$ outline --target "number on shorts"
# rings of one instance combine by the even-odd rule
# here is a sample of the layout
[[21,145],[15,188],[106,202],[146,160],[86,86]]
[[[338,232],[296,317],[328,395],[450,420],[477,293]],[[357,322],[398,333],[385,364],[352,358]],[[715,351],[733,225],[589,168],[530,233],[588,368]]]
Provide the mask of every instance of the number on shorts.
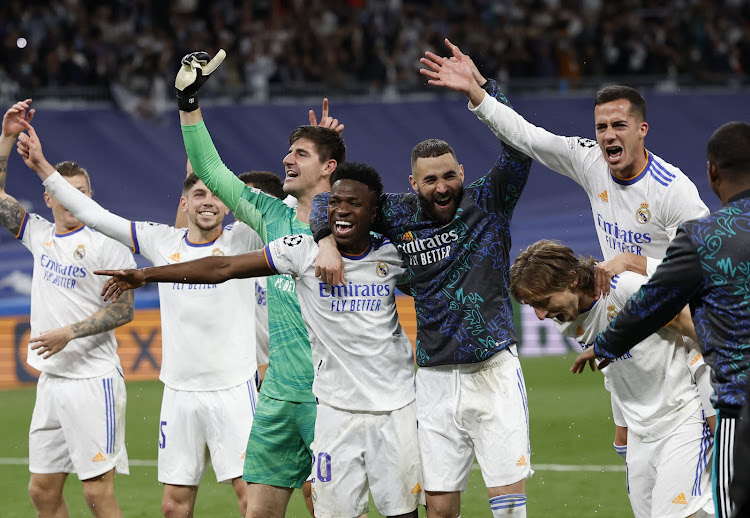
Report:
[[164,449],[166,445],[166,437],[165,435],[164,428],[167,424],[167,422],[165,421],[161,421],[160,426],[159,448]]
[[323,482],[329,482],[331,479],[331,457],[328,453],[324,452],[320,452],[318,455],[317,464],[317,469],[318,481]]

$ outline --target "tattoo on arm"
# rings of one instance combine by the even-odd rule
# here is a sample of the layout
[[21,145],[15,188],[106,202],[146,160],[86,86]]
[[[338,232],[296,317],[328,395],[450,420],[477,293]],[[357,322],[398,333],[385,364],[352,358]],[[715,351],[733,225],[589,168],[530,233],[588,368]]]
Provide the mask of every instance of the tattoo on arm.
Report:
[[115,302],[107,305],[89,317],[77,323],[72,325],[75,338],[79,338],[93,335],[108,331],[125,324],[131,321],[134,317],[134,291],[127,291],[121,295],[119,299]]
[[0,197],[0,223],[9,231],[14,235],[17,235],[26,212],[25,210],[16,199],[6,194],[4,197]]

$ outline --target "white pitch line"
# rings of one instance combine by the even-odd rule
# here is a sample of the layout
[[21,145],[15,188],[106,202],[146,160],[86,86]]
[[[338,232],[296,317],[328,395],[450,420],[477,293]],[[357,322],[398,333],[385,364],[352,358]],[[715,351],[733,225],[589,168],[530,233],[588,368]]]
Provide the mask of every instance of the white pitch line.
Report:
[[[576,465],[554,464],[532,464],[532,468],[536,471],[573,472],[623,472],[626,470],[624,465]],[[157,461],[149,459],[129,459],[130,466],[157,467]],[[28,465],[28,458],[0,458],[0,465]],[[475,463],[471,470],[480,470],[479,466]]]

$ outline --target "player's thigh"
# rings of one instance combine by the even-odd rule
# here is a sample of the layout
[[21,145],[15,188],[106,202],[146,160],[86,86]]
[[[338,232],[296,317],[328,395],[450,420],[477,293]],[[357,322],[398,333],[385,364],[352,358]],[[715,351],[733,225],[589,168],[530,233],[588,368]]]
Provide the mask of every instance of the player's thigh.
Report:
[[652,516],[682,518],[702,510],[712,510],[713,506],[709,474],[710,470],[709,460],[712,450],[712,438],[710,430],[700,410],[667,437],[661,440],[661,449],[658,457],[656,482],[654,488],[652,502]]
[[656,481],[656,460],[658,453],[658,445],[654,443],[645,443],[641,441],[630,432],[627,438],[628,449],[626,463],[626,488],[635,518],[651,518],[652,497]]
[[68,379],[59,385],[58,414],[65,437],[69,453],[77,475],[82,480],[93,478],[115,469],[122,474],[128,474],[128,463],[125,442],[125,424],[126,390],[123,377],[116,368],[103,376],[85,379]]
[[499,352],[479,370],[469,374],[465,373],[460,376],[461,390],[457,421],[466,428],[471,438],[477,460],[487,487],[499,487],[517,483],[531,476],[528,405],[524,379],[520,364],[513,350]]
[[58,387],[63,378],[50,376],[42,373],[37,383],[35,403],[32,416],[29,434],[29,468],[31,473],[36,474],[71,473],[75,470],[69,455],[65,435],[58,417],[56,400],[60,392]]
[[312,497],[316,518],[352,517],[357,516],[368,510],[368,489],[365,459],[368,419],[371,415],[340,410],[324,405],[318,405],[313,448]]
[[419,447],[421,454],[425,490],[439,492],[464,491],[467,486],[474,458],[473,446],[467,433],[456,424],[454,412],[458,399],[455,372],[448,368],[419,368],[416,377],[416,399]]
[[385,516],[395,516],[405,514],[415,510],[424,500],[421,459],[417,434],[416,405],[414,401],[404,407],[385,414],[375,416],[368,425],[365,455],[366,468],[373,500],[380,513]]
[[158,460],[158,481],[166,484],[184,486],[198,486],[206,470],[208,459],[206,436],[206,422],[210,420],[204,414],[204,407],[198,392],[174,390],[165,386],[163,394],[159,425]]
[[[274,486],[300,488],[310,474],[312,459],[311,452],[301,431],[298,422],[299,403],[287,402],[268,397],[261,392],[247,446],[243,475],[243,479],[247,482]],[[312,414],[314,422],[314,409],[306,408],[306,416]],[[314,435],[314,424],[311,424],[313,432],[305,435]]]
[[253,420],[254,412],[257,401],[257,390],[254,382],[249,381],[238,386],[225,390],[213,392],[211,396],[213,401],[206,405],[205,413],[208,418],[206,425],[206,436],[212,464],[218,482],[229,482],[233,479],[242,476],[243,472],[245,454]]

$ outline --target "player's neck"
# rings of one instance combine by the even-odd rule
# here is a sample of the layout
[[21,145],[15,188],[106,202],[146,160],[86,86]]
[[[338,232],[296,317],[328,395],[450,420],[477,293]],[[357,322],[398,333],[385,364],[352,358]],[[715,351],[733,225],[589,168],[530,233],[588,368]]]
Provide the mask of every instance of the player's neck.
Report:
[[596,300],[598,300],[599,296],[595,294],[594,290],[579,292],[578,302],[578,306],[579,312],[584,312],[590,309]]
[[218,225],[210,229],[205,230],[193,225],[189,225],[187,239],[192,243],[204,243],[213,241],[219,237],[223,230],[222,225]]
[[612,171],[612,174],[616,177],[622,180],[628,180],[633,178],[642,172],[648,161],[648,153],[644,147],[641,152],[637,152],[636,158],[630,166],[617,172]]

